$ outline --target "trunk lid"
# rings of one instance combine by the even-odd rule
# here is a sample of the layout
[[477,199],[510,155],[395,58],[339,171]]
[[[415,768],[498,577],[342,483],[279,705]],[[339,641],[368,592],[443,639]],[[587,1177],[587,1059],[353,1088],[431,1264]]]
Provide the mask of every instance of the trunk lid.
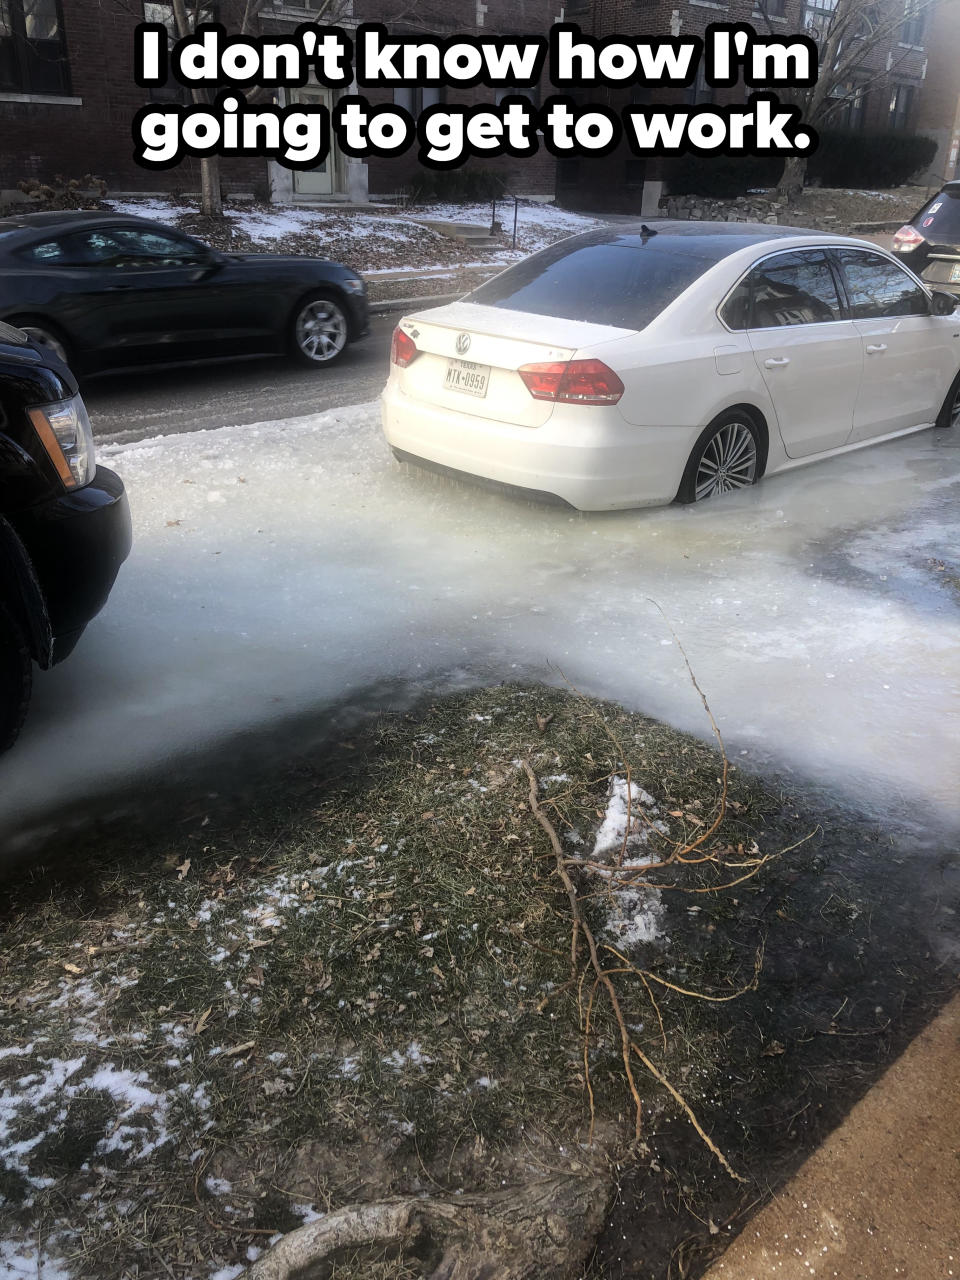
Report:
[[608,326],[537,315],[465,302],[459,302],[403,318],[399,327],[414,340],[420,354],[406,369],[393,369],[403,392],[414,400],[487,419],[529,427],[543,426],[553,413],[554,403],[533,399],[517,370],[527,364],[566,362],[586,346],[624,336],[627,331]]

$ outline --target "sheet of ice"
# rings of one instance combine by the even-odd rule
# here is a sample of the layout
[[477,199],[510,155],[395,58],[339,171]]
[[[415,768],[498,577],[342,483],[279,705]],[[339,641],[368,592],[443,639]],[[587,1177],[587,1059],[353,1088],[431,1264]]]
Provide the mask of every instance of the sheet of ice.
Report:
[[[374,404],[294,420],[175,436],[103,451],[129,485],[136,544],[108,605],[67,663],[37,678],[34,704],[20,743],[0,764],[0,830],[42,821],[52,801],[84,800],[130,777],[159,775],[215,741],[336,705],[382,705],[385,680],[437,685],[564,674],[584,691],[611,697],[708,736],[709,728],[678,651],[652,600],[660,602],[680,636],[736,759],[790,766],[840,795],[890,811],[902,803],[931,817],[960,817],[955,765],[960,756],[960,654],[957,598],[941,574],[925,565],[960,545],[960,445],[954,432],[928,432],[769,479],[756,488],[703,506],[584,516],[484,492],[396,465],[383,440]],[[923,541],[920,560],[906,554],[913,532]]]

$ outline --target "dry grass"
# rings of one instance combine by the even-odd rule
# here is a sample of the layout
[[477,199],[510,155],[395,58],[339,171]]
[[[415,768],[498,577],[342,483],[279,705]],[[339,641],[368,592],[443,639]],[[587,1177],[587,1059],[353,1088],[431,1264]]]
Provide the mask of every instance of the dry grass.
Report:
[[[0,1179],[9,1235],[43,1239],[73,1272],[119,1280],[136,1263],[138,1276],[206,1276],[301,1222],[303,1211],[418,1190],[488,1187],[577,1160],[588,1130],[580,998],[569,985],[570,923],[567,899],[528,799],[521,759],[529,757],[543,781],[541,801],[570,849],[588,847],[604,809],[610,776],[623,766],[614,739],[629,753],[633,777],[671,814],[678,838],[696,837],[716,803],[720,760],[712,748],[647,719],[551,690],[504,687],[445,698],[416,716],[385,717],[374,731],[338,748],[352,768],[335,786],[304,763],[269,797],[253,794],[246,809],[178,815],[135,849],[124,838],[78,840],[71,868],[39,869],[20,885],[8,919],[0,970],[1,1084],[9,1129]],[[733,993],[753,976],[756,934],[721,928],[759,888],[746,885],[737,898],[671,899],[668,932],[683,935],[694,921],[706,946],[649,947],[642,961],[668,982],[656,995],[665,1037],[641,982],[626,982],[621,1004],[632,1034],[695,1105],[715,1099],[725,1031],[722,1022],[686,1011],[678,987],[695,984],[718,995]],[[614,1152],[632,1138],[633,1118],[614,1020],[597,1008],[589,1050],[599,1141]],[[749,848],[778,800],[734,770],[718,850]],[[420,1275],[418,1259],[339,1260],[337,1277]],[[655,1080],[641,1079],[647,1120],[672,1104]]]

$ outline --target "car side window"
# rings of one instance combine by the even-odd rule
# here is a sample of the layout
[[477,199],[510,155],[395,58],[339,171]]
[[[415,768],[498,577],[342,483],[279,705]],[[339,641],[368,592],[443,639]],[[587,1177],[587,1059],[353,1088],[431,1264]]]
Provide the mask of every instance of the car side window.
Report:
[[177,236],[159,231],[128,227],[111,228],[110,233],[118,247],[118,265],[146,269],[194,264],[203,258],[203,251],[196,243]]
[[724,304],[721,311],[721,318],[730,330],[741,331],[750,328],[751,312],[751,278],[748,276],[737,285]]
[[844,274],[850,305],[850,313],[853,319],[882,318],[930,314],[930,302],[926,293],[902,267],[879,254],[857,249],[837,249],[836,253]]
[[109,263],[117,256],[117,244],[108,233],[98,230],[92,230],[69,235],[63,238],[64,257],[63,261],[69,265],[92,266]]
[[65,259],[64,248],[60,240],[53,239],[27,246],[19,251],[19,256],[26,261],[38,265],[54,263],[63,263]]
[[750,327],[758,329],[829,322],[842,319],[840,301],[834,276],[824,252],[818,250],[779,254],[764,261],[755,268],[747,279],[752,294],[752,316]]

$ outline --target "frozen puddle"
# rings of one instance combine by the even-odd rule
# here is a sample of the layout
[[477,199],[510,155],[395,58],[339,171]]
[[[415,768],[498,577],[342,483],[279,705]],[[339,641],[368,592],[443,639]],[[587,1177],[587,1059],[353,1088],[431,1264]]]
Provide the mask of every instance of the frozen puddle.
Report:
[[957,820],[956,762],[960,757],[960,658],[957,591],[934,566],[960,545],[960,443],[954,433],[928,433],[797,471],[711,505],[591,516],[525,503],[396,467],[381,436],[376,405],[366,405],[290,421],[163,438],[102,451],[128,484],[135,522],[135,548],[109,604],[68,663],[38,679],[31,717],[18,748],[2,762],[0,820],[8,827],[39,820],[50,803],[87,798],[138,772],[157,769],[224,737],[356,697],[380,681],[557,677],[558,668],[583,691],[610,697],[707,736],[710,728],[655,599],[678,632],[736,759],[793,768],[843,797],[889,810],[915,808],[932,818]]

